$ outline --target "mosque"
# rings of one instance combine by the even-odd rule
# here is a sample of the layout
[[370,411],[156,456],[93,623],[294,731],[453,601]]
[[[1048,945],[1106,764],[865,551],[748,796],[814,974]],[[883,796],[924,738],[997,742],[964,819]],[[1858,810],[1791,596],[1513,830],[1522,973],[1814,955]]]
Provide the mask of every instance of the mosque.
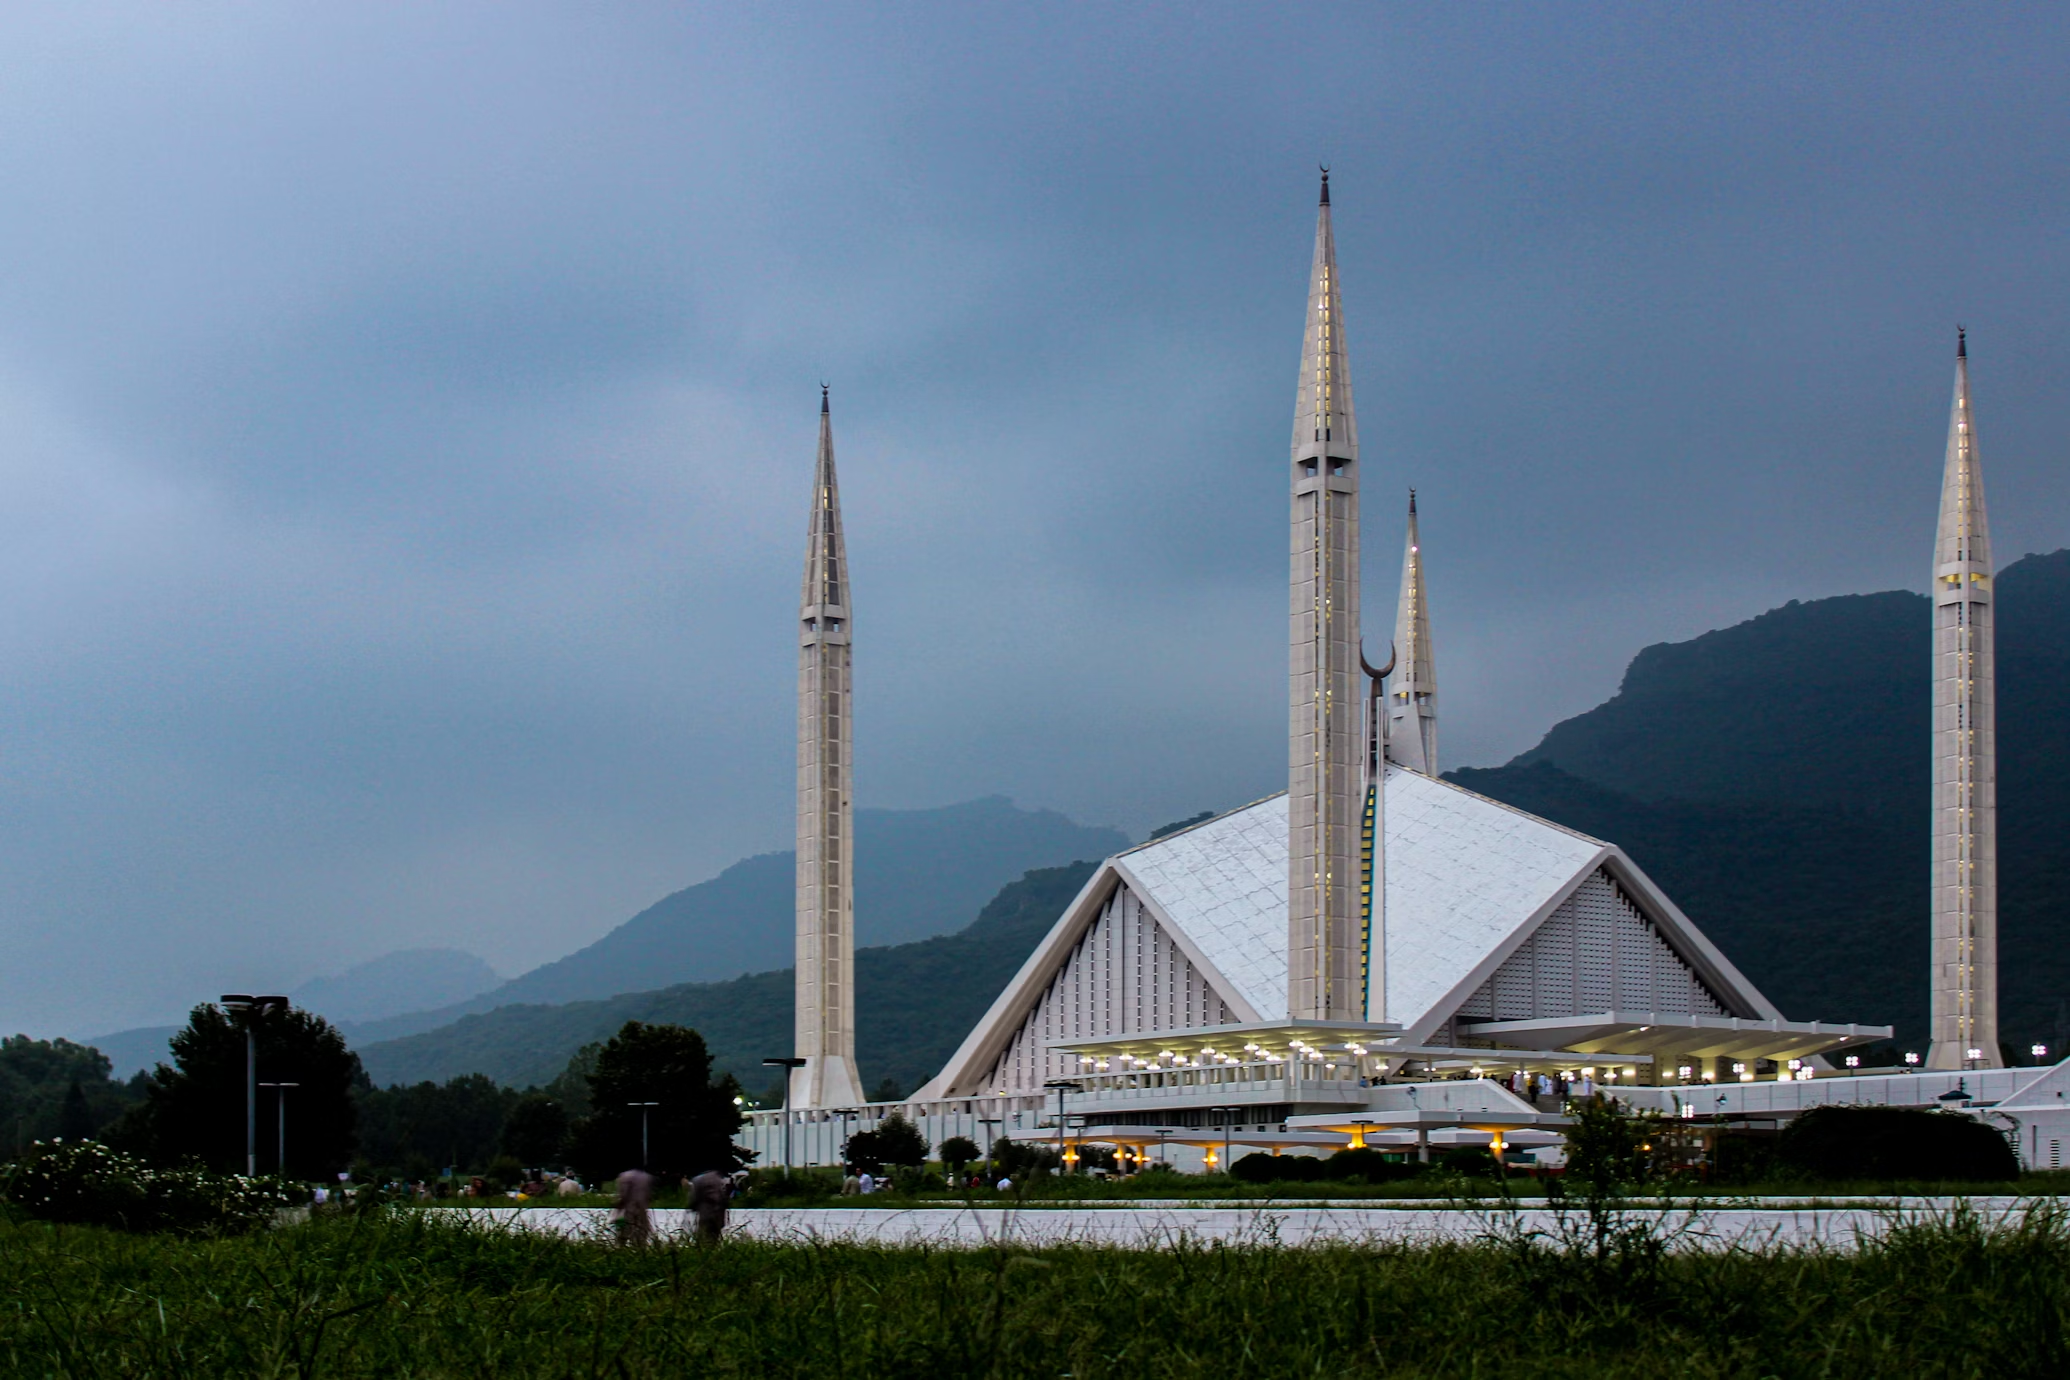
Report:
[[1512,1155],[1560,1142],[1565,1091],[1596,1089],[1688,1122],[1773,1124],[1827,1101],[1964,1108],[2000,1120],[2030,1165],[2058,1166],[2070,1134],[2070,1067],[2002,1069],[1996,1026],[1995,786],[1991,561],[1961,340],[1934,563],[1935,644],[1932,1042],[1923,1064],[1898,1072],[1864,1069],[1846,1050],[1891,1038],[1891,1027],[1787,1019],[1620,848],[1456,786],[1437,775],[1438,681],[1413,492],[1391,648],[1378,669],[1364,655],[1359,603],[1361,465],[1326,171],[1322,182],[1290,449],[1289,770],[1286,791],[1107,858],[937,1075],[902,1103],[866,1103],[854,1057],[851,615],[829,406],[823,395],[800,624],[795,1047],[786,1109],[754,1112],[743,1135],[763,1163],[836,1164],[847,1136],[901,1110],[937,1144],[950,1135],[1053,1142],[1071,1162],[1086,1145],[1112,1148],[1127,1163],[1214,1167],[1247,1150],[1309,1154],[1368,1144],[1428,1157],[1434,1145],[1481,1144]]

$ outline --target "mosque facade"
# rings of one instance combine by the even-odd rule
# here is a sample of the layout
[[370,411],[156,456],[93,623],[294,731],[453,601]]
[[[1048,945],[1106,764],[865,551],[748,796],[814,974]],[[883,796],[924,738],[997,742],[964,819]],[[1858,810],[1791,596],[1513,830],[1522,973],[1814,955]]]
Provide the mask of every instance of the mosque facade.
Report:
[[[1936,555],[1933,1039],[1928,1071],[1872,1074],[1844,1051],[1891,1038],[1891,1027],[1786,1019],[1623,850],[1439,778],[1435,652],[1413,492],[1391,646],[1378,668],[1360,643],[1360,458],[1327,174],[1323,175],[1290,452],[1289,767],[1287,790],[1107,858],[934,1078],[901,1103],[863,1103],[854,1071],[849,826],[832,811],[831,732],[847,762],[849,720],[824,712],[829,618],[846,628],[845,557],[809,557],[800,722],[798,1070],[788,1110],[754,1112],[745,1136],[764,1162],[837,1163],[846,1137],[900,1110],[930,1137],[1016,1138],[1213,1165],[1247,1149],[1323,1153],[1352,1144],[1395,1145],[1422,1155],[1451,1140],[1506,1148],[1557,1143],[1566,1119],[1557,1089],[1581,1085],[1681,1119],[1775,1121],[1822,1102],[2033,1107],[2028,1162],[2047,1162],[2070,1138],[2062,1070],[2000,1069],[1995,1028],[1995,880],[1989,551],[1962,345]],[[829,423],[823,413],[812,549],[839,551]],[[841,849],[841,901],[828,899],[828,848]],[[813,579],[839,568],[843,593],[815,600]],[[845,693],[848,646],[841,638],[838,677]]]

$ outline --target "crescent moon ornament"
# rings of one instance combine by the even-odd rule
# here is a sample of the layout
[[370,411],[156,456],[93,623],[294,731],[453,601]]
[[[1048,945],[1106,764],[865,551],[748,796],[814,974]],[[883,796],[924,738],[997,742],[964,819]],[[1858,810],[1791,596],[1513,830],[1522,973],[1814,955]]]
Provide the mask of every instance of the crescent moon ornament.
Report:
[[1371,679],[1377,682],[1391,674],[1395,667],[1398,659],[1396,646],[1391,642],[1388,664],[1383,668],[1375,669],[1364,656],[1362,639],[1359,652],[1362,669]]

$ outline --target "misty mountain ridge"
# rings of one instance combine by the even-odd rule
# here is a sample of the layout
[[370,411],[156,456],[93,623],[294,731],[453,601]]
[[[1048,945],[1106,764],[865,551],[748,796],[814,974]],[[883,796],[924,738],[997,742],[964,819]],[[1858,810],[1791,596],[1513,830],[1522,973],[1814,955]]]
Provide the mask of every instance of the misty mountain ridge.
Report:
[[[689,983],[708,983],[789,966],[795,943],[795,853],[789,850],[748,857],[714,877],[663,898],[589,945],[463,1002],[354,1026],[346,1032],[356,1046],[405,1037],[500,1007],[590,1001]],[[903,944],[964,929],[1002,888],[1028,871],[1087,857],[1104,857],[1129,845],[1128,837],[1113,828],[1079,825],[1057,811],[1020,809],[1007,797],[997,795],[943,807],[919,810],[862,809],[855,812],[855,918],[858,948]]]
[[[731,1072],[756,1091],[769,1082],[762,1058],[792,1049],[794,970],[789,965],[720,982],[681,985],[559,1005],[506,1005],[430,1031],[358,1048],[368,1073],[378,1085],[439,1081],[480,1071],[511,1087],[549,1083],[584,1044],[609,1038],[628,1020],[684,1024],[700,1031],[713,1055],[715,1072]],[[1078,860],[1062,866],[1032,870],[1000,889],[969,924],[957,932],[894,946],[863,947],[856,950],[857,1062],[868,1087],[888,1077],[908,1092],[939,1069],[1097,867],[1095,861]]]
[[[653,904],[591,944],[504,982],[482,960],[455,950],[403,950],[368,961],[333,977],[313,980],[290,994],[300,1004],[333,1020],[355,1047],[373,1046],[502,1007],[588,1001],[787,968],[792,960],[795,926],[795,854],[789,851],[752,856]],[[865,809],[856,811],[856,928],[859,947],[896,945],[963,930],[1005,886],[1032,870],[1119,852],[1131,841],[1117,829],[1080,825],[1055,810],[1023,810],[1003,795],[918,810]],[[168,1058],[166,1042],[178,1026],[125,1030],[93,1040],[124,1075]]]
[[295,1006],[319,1013],[336,1024],[368,1022],[459,1002],[499,986],[505,981],[485,960],[471,953],[451,948],[416,948],[390,952],[331,976],[313,979],[288,993]]

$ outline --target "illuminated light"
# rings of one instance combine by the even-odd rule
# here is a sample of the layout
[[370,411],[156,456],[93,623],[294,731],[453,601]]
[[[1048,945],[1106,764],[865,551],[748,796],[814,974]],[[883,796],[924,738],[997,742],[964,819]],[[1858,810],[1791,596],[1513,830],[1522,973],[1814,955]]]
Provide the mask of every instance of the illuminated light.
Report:
[[1746,1063],[1740,1062],[1734,1062],[1731,1067],[1733,1072],[1737,1074],[1743,1074],[1748,1071]]
[[1916,1066],[1920,1061],[1920,1056],[1915,1052],[1906,1052],[1904,1056],[1904,1061],[1906,1065]]
[[1755,1075],[1751,1072],[1743,1072],[1739,1074],[1739,1081],[1749,1083],[1755,1081]]
[[1800,1069],[1803,1065],[1801,1059],[1792,1059],[1788,1061],[1787,1067],[1792,1071]]
[[1705,1069],[1702,1075],[1703,1080],[1709,1082],[1714,1082],[1717,1076],[1715,1070],[1711,1069]]
[[1677,1071],[1678,1077],[1686,1081],[1693,1077],[1693,1068],[1690,1066],[1680,1066]]
[[1966,1050],[1966,1058],[1970,1060],[1977,1060],[1982,1058],[1982,1050],[1979,1048],[1970,1048]]
[[2030,1054],[2036,1058],[2041,1058],[2046,1057],[2048,1051],[2046,1045],[2038,1043],[2030,1046]]
[[1815,1068],[1807,1066],[1802,1068],[1797,1072],[1796,1076],[1799,1081],[1807,1081],[1812,1080],[1815,1076],[1816,1072]]

